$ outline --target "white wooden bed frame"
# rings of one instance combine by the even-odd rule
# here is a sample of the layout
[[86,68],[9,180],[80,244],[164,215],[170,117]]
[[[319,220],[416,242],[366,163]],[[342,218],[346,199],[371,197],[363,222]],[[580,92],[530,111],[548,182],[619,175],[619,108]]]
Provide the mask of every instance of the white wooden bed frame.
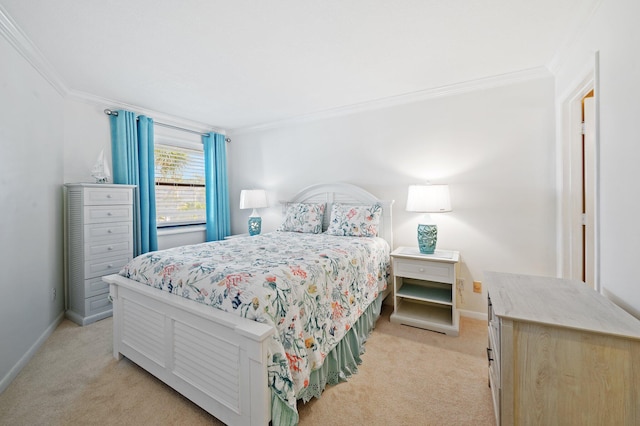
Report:
[[[271,326],[233,315],[181,297],[138,283],[116,274],[102,278],[110,284],[110,296],[113,302],[113,353],[116,360],[125,356],[225,423],[232,425],[265,425],[271,421],[271,392],[268,386],[266,341],[274,331]],[[361,188],[345,183],[317,184],[302,190],[287,202],[327,202],[324,229],[328,224],[333,202],[357,205],[381,203],[383,208],[379,235],[388,241],[392,249],[392,201],[380,200]]]

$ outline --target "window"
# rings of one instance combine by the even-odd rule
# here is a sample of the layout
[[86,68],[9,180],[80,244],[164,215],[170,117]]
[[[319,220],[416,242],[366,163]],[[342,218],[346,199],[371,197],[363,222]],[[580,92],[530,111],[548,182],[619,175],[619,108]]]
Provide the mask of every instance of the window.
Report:
[[160,144],[156,143],[154,152],[155,158],[155,182],[157,227],[199,224],[206,224],[205,176],[204,165],[204,154],[202,148],[198,149],[166,144]]

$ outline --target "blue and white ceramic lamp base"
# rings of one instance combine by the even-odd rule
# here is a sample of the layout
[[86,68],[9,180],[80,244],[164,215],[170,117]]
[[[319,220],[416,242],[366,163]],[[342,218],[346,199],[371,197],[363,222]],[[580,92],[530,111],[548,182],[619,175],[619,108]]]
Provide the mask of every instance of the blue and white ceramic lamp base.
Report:
[[417,230],[417,236],[419,249],[420,253],[425,254],[434,254],[436,246],[437,238],[437,226],[432,224],[431,225],[423,224],[419,224]]
[[257,235],[261,233],[261,217],[255,217],[251,216],[253,217],[249,217],[248,223],[248,227],[249,235],[252,236]]

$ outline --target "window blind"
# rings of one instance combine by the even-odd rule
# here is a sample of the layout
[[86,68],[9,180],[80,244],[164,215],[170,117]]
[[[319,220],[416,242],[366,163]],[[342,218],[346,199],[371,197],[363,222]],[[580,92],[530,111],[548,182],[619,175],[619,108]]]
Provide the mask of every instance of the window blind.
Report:
[[156,210],[158,227],[194,224],[204,224],[206,220],[204,155],[202,150],[193,149],[167,144],[156,144],[154,152],[155,159]]

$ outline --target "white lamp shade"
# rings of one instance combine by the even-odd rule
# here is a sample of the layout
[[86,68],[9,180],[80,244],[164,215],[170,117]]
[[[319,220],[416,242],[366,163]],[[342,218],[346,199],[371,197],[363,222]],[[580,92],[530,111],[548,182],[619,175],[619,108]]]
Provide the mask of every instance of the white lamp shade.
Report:
[[240,197],[240,209],[250,209],[262,208],[267,207],[267,201],[266,192],[263,190],[242,190]]
[[443,184],[439,185],[409,185],[406,210],[412,212],[423,212],[427,213],[444,212],[448,212],[452,210],[450,199],[449,186]]

